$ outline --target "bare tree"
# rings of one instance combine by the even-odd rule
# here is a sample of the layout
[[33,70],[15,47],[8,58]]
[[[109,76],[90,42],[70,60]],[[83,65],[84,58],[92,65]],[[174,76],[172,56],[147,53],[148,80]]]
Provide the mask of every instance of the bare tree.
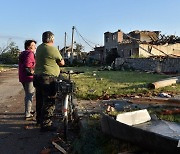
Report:
[[18,47],[19,46],[16,46],[15,42],[11,41],[9,42],[8,42],[6,46],[2,47],[0,47],[0,61],[3,63],[8,63],[6,64],[10,63],[9,64],[13,63],[17,63],[18,59],[18,58],[20,51]]

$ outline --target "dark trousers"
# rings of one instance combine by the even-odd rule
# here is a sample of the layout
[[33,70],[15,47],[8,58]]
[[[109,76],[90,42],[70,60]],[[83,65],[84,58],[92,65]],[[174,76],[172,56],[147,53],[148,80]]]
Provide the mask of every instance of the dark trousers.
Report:
[[41,124],[41,127],[45,127],[50,126],[52,125],[52,121],[53,113],[55,109],[55,105],[56,87],[56,77],[44,75],[36,75],[34,76],[34,80],[33,82],[36,89],[36,110],[37,114],[36,117],[37,123]]

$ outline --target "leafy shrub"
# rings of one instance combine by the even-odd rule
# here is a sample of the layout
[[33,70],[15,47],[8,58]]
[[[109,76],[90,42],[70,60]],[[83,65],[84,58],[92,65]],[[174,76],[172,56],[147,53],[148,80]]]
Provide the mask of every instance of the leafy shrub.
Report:
[[18,62],[18,56],[13,54],[10,52],[5,52],[7,53],[2,53],[0,56],[0,61],[5,64],[17,64]]

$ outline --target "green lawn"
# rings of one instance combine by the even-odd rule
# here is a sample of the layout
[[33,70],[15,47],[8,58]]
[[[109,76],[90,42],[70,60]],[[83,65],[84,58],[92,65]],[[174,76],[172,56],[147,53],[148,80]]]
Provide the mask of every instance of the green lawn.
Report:
[[[171,76],[156,74],[152,74],[143,72],[131,71],[98,71],[97,72],[98,68],[80,67],[74,67],[72,68],[66,67],[62,69],[68,70],[72,69],[73,70],[77,70],[86,72],[84,74],[74,75],[72,79],[76,82],[77,88],[77,97],[81,99],[96,99],[101,97],[105,91],[109,95],[128,95],[133,94],[133,95],[154,93],[165,92],[169,92],[180,93],[180,85],[178,84],[171,86],[154,90],[147,89],[147,84],[153,82],[170,77]],[[135,151],[142,150],[136,146],[127,142],[113,138],[102,133],[100,123],[96,115],[93,121],[90,117],[88,120],[88,127],[86,127],[84,131],[82,131],[79,138],[75,140],[73,144],[73,148],[74,152],[80,153],[95,153],[99,154],[104,153],[113,153],[111,154],[119,153],[125,151]],[[159,115],[159,118],[166,120],[175,121],[179,121],[179,117],[171,116],[165,116]],[[151,111],[155,112],[154,110]]]
[[120,96],[126,95],[143,94],[151,93],[166,92],[180,93],[180,85],[169,86],[167,87],[154,90],[150,90],[147,88],[147,84],[162,79],[170,77],[166,75],[154,74],[152,74],[143,72],[133,71],[98,71],[98,68],[86,67],[65,67],[62,69],[68,70],[72,69],[73,70],[82,71],[86,72],[83,74],[75,75],[71,78],[76,82],[77,90],[77,98],[84,99],[97,99],[104,95],[113,96],[115,95]]

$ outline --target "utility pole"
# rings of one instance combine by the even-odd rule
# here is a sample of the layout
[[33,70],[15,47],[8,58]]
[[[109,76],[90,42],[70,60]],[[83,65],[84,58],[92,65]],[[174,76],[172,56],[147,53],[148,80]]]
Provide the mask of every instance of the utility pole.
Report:
[[71,58],[70,56],[71,60],[70,58],[70,64],[74,63],[73,62],[74,56],[73,55],[73,51],[74,37],[74,31],[75,27],[73,25],[72,30],[72,38],[71,51]]
[[66,53],[66,39],[67,35],[65,31],[64,45],[63,57],[63,59]]

